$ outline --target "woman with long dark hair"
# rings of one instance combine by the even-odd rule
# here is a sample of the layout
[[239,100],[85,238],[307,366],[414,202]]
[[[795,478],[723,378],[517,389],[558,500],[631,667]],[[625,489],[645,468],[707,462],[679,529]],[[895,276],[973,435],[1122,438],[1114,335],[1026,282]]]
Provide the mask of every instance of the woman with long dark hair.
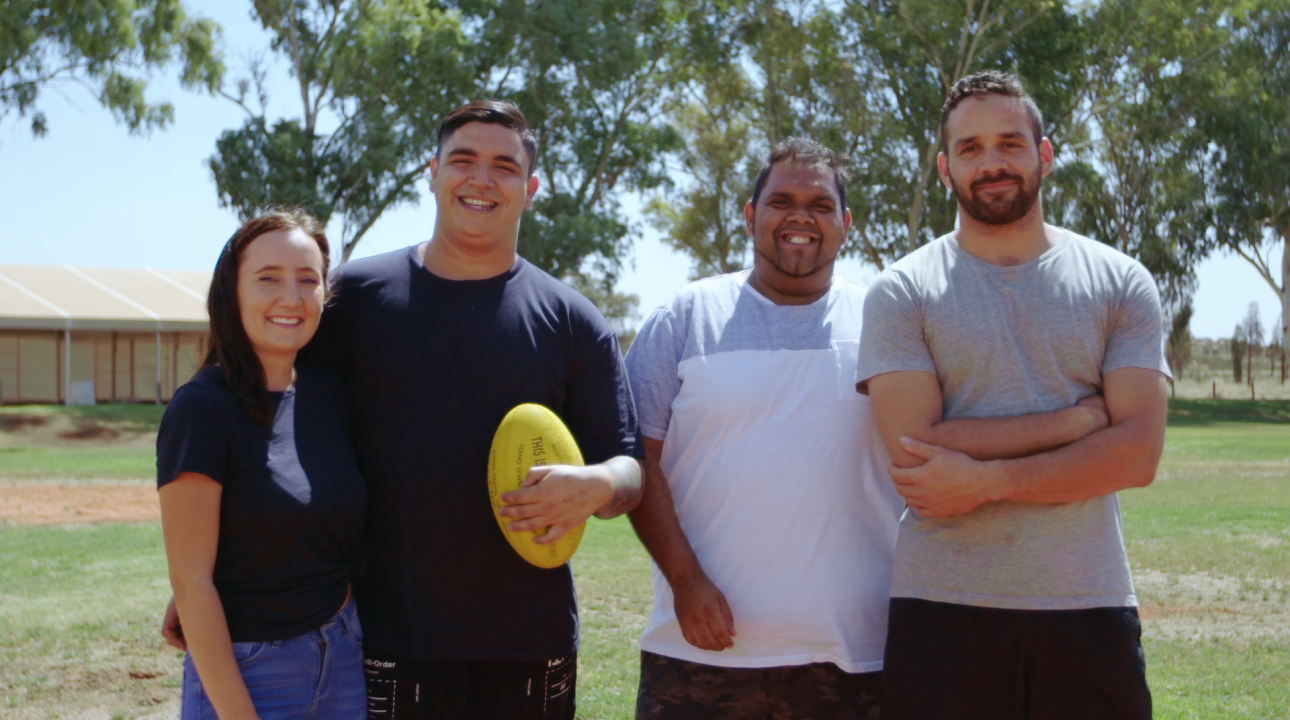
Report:
[[361,632],[350,591],[366,504],[366,494],[353,451],[348,422],[348,392],[340,379],[321,370],[294,366],[297,353],[315,333],[326,298],[329,244],[318,222],[301,211],[272,212],[249,220],[230,239],[218,260],[208,297],[210,324],[209,352],[195,378],[177,390],[163,418],[157,440],[159,494],[170,577],[188,651],[185,660],[181,718],[349,719],[366,717],[366,693],[362,667]]

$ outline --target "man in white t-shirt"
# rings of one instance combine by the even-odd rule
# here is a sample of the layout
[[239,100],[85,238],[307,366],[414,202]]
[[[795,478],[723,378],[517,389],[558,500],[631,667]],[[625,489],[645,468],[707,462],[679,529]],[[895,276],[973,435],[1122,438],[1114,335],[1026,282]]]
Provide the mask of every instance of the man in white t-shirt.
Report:
[[653,560],[654,608],[641,642],[642,661],[636,718],[877,718],[882,695],[882,664],[892,557],[902,503],[887,475],[888,459],[865,396],[856,391],[856,369],[864,292],[832,273],[851,220],[845,204],[845,159],[812,141],[793,137],[774,148],[744,212],[755,253],[753,270],[700,280],[679,291],[648,318],[635,339],[626,360],[647,453],[643,499],[630,519]]

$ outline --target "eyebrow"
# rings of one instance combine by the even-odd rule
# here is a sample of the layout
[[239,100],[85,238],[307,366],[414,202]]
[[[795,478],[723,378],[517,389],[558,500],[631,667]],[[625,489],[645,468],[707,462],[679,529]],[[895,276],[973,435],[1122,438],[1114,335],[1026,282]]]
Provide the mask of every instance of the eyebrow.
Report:
[[[480,154],[476,151],[468,148],[459,148],[451,150],[448,154],[448,157],[459,156],[466,156],[474,158],[478,158]],[[496,155],[493,160],[512,164],[517,167],[521,167],[521,163],[513,157],[508,155]]]
[[[283,266],[277,265],[265,265],[253,271],[253,274],[269,271],[280,271],[284,269]],[[307,271],[317,274],[318,272],[315,268],[308,266],[299,266],[296,271]]]

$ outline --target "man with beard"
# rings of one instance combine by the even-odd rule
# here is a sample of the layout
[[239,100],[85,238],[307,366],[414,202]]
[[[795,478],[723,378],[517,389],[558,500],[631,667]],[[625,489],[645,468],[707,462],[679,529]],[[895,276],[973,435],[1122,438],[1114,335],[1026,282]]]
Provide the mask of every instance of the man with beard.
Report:
[[849,227],[843,158],[812,141],[793,137],[774,149],[743,212],[755,252],[752,270],[702,280],[683,288],[646,320],[627,355],[628,374],[637,403],[646,454],[643,500],[629,518],[653,559],[654,608],[643,640],[637,719],[877,718],[881,696],[882,653],[892,557],[901,502],[885,473],[889,461],[866,400],[855,384],[863,290],[833,275],[833,266]]
[[858,376],[870,395],[893,466],[889,472],[909,508],[902,520],[895,561],[885,668],[887,684],[884,718],[1149,718],[1151,713],[1134,591],[1123,544],[1116,491],[1150,484],[1163,446],[1166,377],[1159,298],[1151,277],[1142,265],[1105,245],[1043,222],[1039,188],[1053,161],[1038,109],[1013,76],[990,70],[956,82],[943,108],[939,174],[959,203],[959,228],[891,265],[867,294]]

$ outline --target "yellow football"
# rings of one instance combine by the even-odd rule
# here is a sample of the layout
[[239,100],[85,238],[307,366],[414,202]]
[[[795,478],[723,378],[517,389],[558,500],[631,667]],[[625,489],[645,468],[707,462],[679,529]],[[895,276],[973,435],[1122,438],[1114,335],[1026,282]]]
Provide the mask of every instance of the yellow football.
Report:
[[545,545],[535,544],[532,539],[539,533],[509,530],[508,524],[516,520],[501,515],[498,511],[504,504],[500,499],[501,494],[520,488],[530,468],[545,465],[583,465],[584,461],[571,434],[557,415],[542,405],[527,403],[513,408],[503,419],[496,432],[491,446],[488,465],[488,488],[495,515],[504,536],[519,555],[531,564],[543,568],[554,568],[563,565],[575,552],[585,529],[585,522],[571,529],[557,542]]

